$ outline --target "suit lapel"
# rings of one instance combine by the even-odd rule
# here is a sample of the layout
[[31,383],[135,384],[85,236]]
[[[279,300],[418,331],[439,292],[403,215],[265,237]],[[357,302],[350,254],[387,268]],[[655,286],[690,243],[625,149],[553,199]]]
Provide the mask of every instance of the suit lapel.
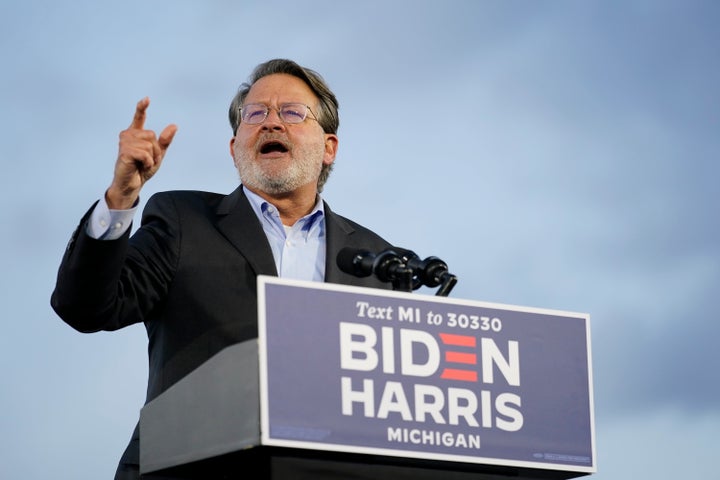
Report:
[[341,283],[344,276],[339,269],[336,262],[340,249],[348,244],[347,237],[356,230],[341,217],[333,213],[327,203],[324,203],[325,218],[326,226],[326,256],[325,281],[331,283]]
[[223,199],[217,209],[218,218],[217,225],[219,230],[228,240],[246,259],[257,275],[278,275],[272,253],[261,225],[243,192],[242,187],[238,187],[235,191]]

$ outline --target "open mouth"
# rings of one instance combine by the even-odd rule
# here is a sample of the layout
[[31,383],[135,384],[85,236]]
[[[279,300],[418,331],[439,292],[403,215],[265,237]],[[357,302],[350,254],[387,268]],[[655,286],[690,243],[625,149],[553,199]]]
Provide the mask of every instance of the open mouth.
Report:
[[276,153],[287,153],[289,150],[286,145],[279,141],[267,141],[261,145],[259,151],[261,154]]

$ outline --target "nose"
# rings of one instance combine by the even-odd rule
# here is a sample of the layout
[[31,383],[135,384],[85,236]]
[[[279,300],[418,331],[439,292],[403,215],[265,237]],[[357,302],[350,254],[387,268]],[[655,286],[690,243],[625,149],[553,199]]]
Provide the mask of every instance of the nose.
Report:
[[281,131],[285,129],[285,125],[282,121],[279,115],[279,111],[273,108],[269,108],[267,116],[261,126],[262,130],[277,131]]

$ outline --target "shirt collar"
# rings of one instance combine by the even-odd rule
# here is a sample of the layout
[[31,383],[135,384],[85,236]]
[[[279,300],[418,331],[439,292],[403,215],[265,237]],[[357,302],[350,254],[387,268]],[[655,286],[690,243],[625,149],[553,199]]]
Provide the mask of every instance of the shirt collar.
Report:
[[[324,203],[320,195],[317,193],[315,205],[312,210],[298,221],[302,227],[302,231],[308,233],[312,228],[323,224],[324,216]],[[243,187],[243,191],[248,199],[251,206],[258,219],[262,222],[267,221],[268,210],[271,206],[277,213],[276,207],[272,206],[269,202],[248,189]],[[276,219],[279,228],[284,229],[279,218],[279,213],[274,215],[269,215]]]

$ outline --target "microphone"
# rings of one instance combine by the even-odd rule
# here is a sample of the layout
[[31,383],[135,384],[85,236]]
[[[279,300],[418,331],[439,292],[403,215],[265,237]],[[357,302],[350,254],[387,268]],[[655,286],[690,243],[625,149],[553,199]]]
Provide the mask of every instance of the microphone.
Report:
[[407,276],[408,272],[404,262],[398,254],[392,249],[386,249],[376,254],[363,249],[357,249],[349,247],[345,247],[338,253],[337,260],[337,265],[344,272],[359,277],[366,277],[374,274],[383,282],[395,281]]
[[392,281],[394,288],[409,291],[416,290],[424,285],[431,288],[441,286],[435,295],[446,297],[457,282],[456,276],[449,273],[447,264],[439,258],[433,256],[422,259],[413,251],[397,247],[393,247],[382,251],[377,254],[361,249],[346,247],[339,252],[336,260],[338,267],[344,272],[359,277],[366,277],[374,274],[383,282]]
[[351,275],[362,278],[370,276],[373,272],[373,266],[375,255],[367,250],[361,249],[357,249],[349,247],[344,247],[338,254],[336,261],[340,270]]
[[422,285],[432,288],[441,285],[446,279],[449,273],[447,264],[437,257],[432,256],[422,259],[414,252],[410,250],[395,247],[395,250],[400,253],[401,258],[406,264],[410,268],[415,272],[415,282],[420,284],[416,288]]

